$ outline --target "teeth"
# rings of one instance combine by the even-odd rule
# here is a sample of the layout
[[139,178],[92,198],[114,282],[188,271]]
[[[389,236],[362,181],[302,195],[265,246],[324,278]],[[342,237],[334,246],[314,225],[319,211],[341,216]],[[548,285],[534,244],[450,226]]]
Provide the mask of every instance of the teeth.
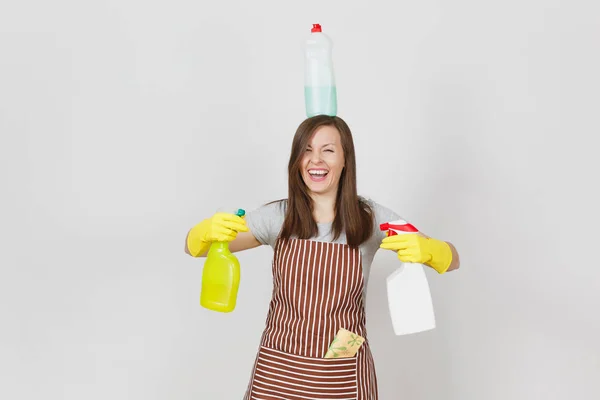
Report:
[[327,172],[328,171],[320,170],[311,170],[308,172],[312,175],[325,175]]

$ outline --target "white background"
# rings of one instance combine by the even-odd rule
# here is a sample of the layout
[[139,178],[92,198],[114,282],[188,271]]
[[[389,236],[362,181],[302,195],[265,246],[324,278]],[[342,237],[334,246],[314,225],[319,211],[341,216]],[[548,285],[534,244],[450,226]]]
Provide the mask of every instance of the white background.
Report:
[[395,338],[387,312],[383,279],[399,265],[393,253],[377,253],[369,283],[368,326],[377,367],[381,399],[499,400],[504,399],[600,399],[600,289],[597,144],[600,97],[599,4],[593,1],[523,0],[489,1],[235,1],[20,1],[0,5],[0,267],[0,397],[4,399],[178,399],[241,399],[248,382],[270,297],[272,249],[265,247],[238,254],[243,269],[237,309],[231,314],[215,314],[198,306],[203,260],[189,257],[182,251],[187,230],[220,207],[251,208],[287,195],[286,169],[293,132],[303,119],[303,45],[313,23],[319,22],[333,41],[340,115],[350,124],[357,144],[359,192],[395,210],[429,235],[453,242],[461,253],[462,269],[444,276],[428,270],[437,319],[437,330]]

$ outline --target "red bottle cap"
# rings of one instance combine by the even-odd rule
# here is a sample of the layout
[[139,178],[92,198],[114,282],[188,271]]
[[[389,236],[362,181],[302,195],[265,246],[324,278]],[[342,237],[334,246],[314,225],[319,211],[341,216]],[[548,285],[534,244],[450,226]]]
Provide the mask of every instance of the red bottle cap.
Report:
[[319,24],[313,24],[313,29],[312,27],[311,32],[322,32],[321,27],[321,25]]

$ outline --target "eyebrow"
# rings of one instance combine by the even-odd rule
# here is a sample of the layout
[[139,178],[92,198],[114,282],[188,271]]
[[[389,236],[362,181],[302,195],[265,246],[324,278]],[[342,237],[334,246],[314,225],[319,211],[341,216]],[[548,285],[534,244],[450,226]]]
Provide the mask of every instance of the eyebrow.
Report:
[[[334,143],[327,143],[325,144],[320,147],[325,147],[330,145],[335,146],[337,145]],[[312,147],[309,143],[307,146],[308,147]]]

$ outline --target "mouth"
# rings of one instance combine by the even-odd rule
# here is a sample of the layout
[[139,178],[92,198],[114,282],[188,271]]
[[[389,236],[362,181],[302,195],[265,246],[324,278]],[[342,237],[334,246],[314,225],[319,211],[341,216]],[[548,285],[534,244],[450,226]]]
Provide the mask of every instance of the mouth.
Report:
[[317,182],[319,182],[324,181],[329,171],[325,169],[310,169],[309,168],[308,173],[312,181]]

